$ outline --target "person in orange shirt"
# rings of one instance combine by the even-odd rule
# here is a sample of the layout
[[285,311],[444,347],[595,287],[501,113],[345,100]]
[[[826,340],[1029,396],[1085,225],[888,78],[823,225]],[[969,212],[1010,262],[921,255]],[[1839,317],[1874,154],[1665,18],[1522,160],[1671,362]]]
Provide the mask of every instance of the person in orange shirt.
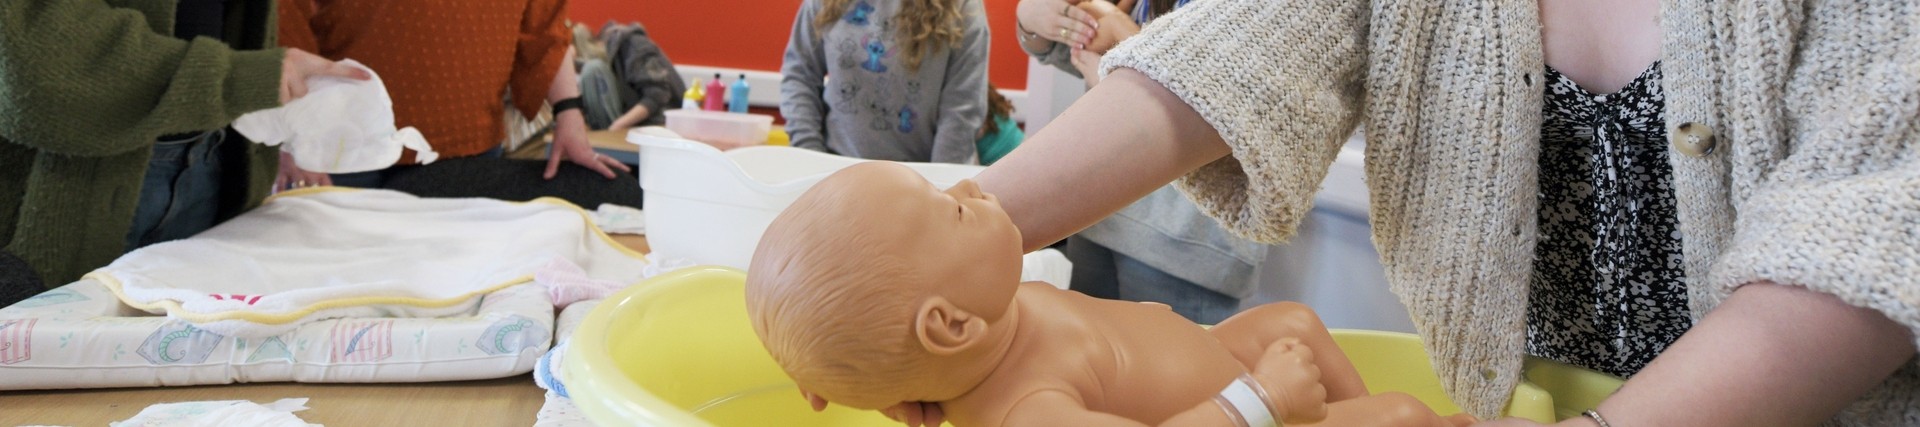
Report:
[[[586,137],[587,129],[580,109],[578,79],[572,64],[571,34],[565,25],[565,0],[280,0],[279,42],[284,46],[308,50],[330,59],[356,59],[380,74],[393,100],[396,125],[417,127],[444,160],[479,156],[498,157],[505,131],[503,94],[509,95],[517,112],[531,118],[545,102],[554,106],[554,145],[543,177],[553,180],[563,159],[610,178],[631,169],[613,159],[594,153]],[[392,169],[332,176],[300,170],[284,153],[280,176],[283,188],[322,185],[382,187]],[[414,152],[404,154],[397,165],[415,165]]]

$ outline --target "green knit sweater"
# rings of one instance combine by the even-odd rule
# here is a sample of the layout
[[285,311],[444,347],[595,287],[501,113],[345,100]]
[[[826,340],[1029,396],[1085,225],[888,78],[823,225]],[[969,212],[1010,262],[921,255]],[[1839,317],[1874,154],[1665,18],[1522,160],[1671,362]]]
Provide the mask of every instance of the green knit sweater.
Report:
[[[273,47],[277,17],[273,0],[234,0],[228,5],[226,43],[204,38],[187,41],[171,36],[178,0],[0,0],[0,244],[29,263],[48,286],[64,285],[118,257],[124,249],[154,140],[161,135],[223,128],[241,114],[277,106],[283,51]],[[225,218],[258,204],[266,195],[277,170],[277,150],[245,143],[225,145],[247,160],[223,187],[222,213]]]

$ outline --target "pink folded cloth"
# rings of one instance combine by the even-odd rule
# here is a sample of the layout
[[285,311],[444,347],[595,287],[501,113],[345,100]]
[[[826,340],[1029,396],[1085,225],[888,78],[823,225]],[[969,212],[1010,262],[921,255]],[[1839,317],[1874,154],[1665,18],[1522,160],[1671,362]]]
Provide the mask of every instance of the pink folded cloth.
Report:
[[534,276],[535,282],[546,285],[554,306],[562,309],[575,302],[586,300],[603,298],[624,287],[616,282],[591,278],[582,268],[565,258],[556,257],[535,271]]

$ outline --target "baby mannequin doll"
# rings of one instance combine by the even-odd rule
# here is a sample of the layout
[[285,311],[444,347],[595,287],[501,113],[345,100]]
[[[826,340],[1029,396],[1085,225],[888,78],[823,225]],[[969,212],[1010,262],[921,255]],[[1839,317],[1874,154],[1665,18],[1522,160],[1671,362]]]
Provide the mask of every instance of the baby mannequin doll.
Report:
[[1036,282],[1019,283],[1022,237],[995,199],[967,180],[943,192],[903,165],[870,161],[837,172],[806,193],[768,227],[751,262],[747,286],[748,312],[756,332],[776,361],[804,391],[853,408],[880,409],[917,401],[936,406],[957,426],[1163,425],[1198,426],[1247,426],[1283,419],[1289,424],[1318,421],[1325,425],[1453,426],[1404,393],[1369,396],[1354,369],[1311,311],[1298,304],[1281,303],[1248,310],[1208,331],[1161,306],[1096,299]]
[[1095,32],[1095,37],[1083,48],[1089,51],[1104,54],[1120,42],[1138,33],[1140,28],[1128,11],[1137,0],[1122,0],[1118,5],[1104,0],[1087,0],[1081,2],[1076,6],[1094,18],[1099,25]]

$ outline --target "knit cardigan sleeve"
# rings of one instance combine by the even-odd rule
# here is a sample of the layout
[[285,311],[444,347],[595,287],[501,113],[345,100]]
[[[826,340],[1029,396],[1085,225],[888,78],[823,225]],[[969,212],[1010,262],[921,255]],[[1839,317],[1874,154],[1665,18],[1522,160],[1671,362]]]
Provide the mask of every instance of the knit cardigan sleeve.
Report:
[[243,113],[278,106],[282,50],[238,51],[214,39],[181,40],[156,32],[139,11],[112,7],[100,0],[12,0],[0,2],[0,138],[51,153],[90,157],[117,154],[149,146],[157,135],[221,128]]
[[1337,0],[1215,0],[1193,3],[1155,21],[1108,54],[1101,65],[1103,75],[1118,67],[1136,70],[1170,90],[1217,130],[1231,148],[1231,156],[1202,167],[1176,182],[1203,210],[1240,236],[1265,243],[1286,240],[1311,207],[1312,199],[1342,143],[1350,137],[1361,116],[1368,9],[1367,2]]
[[[1869,3],[1843,3],[1802,20],[1796,49],[1732,54],[1734,78],[1764,83],[1734,90],[1726,108],[1729,126],[1716,132],[1733,164],[1734,235],[1716,266],[1708,284],[1723,295],[1742,285],[1765,281],[1798,286],[1833,295],[1852,305],[1873,309],[1908,327],[1920,343],[1920,29],[1920,10]],[[1735,36],[1758,38],[1772,27],[1737,27]]]

